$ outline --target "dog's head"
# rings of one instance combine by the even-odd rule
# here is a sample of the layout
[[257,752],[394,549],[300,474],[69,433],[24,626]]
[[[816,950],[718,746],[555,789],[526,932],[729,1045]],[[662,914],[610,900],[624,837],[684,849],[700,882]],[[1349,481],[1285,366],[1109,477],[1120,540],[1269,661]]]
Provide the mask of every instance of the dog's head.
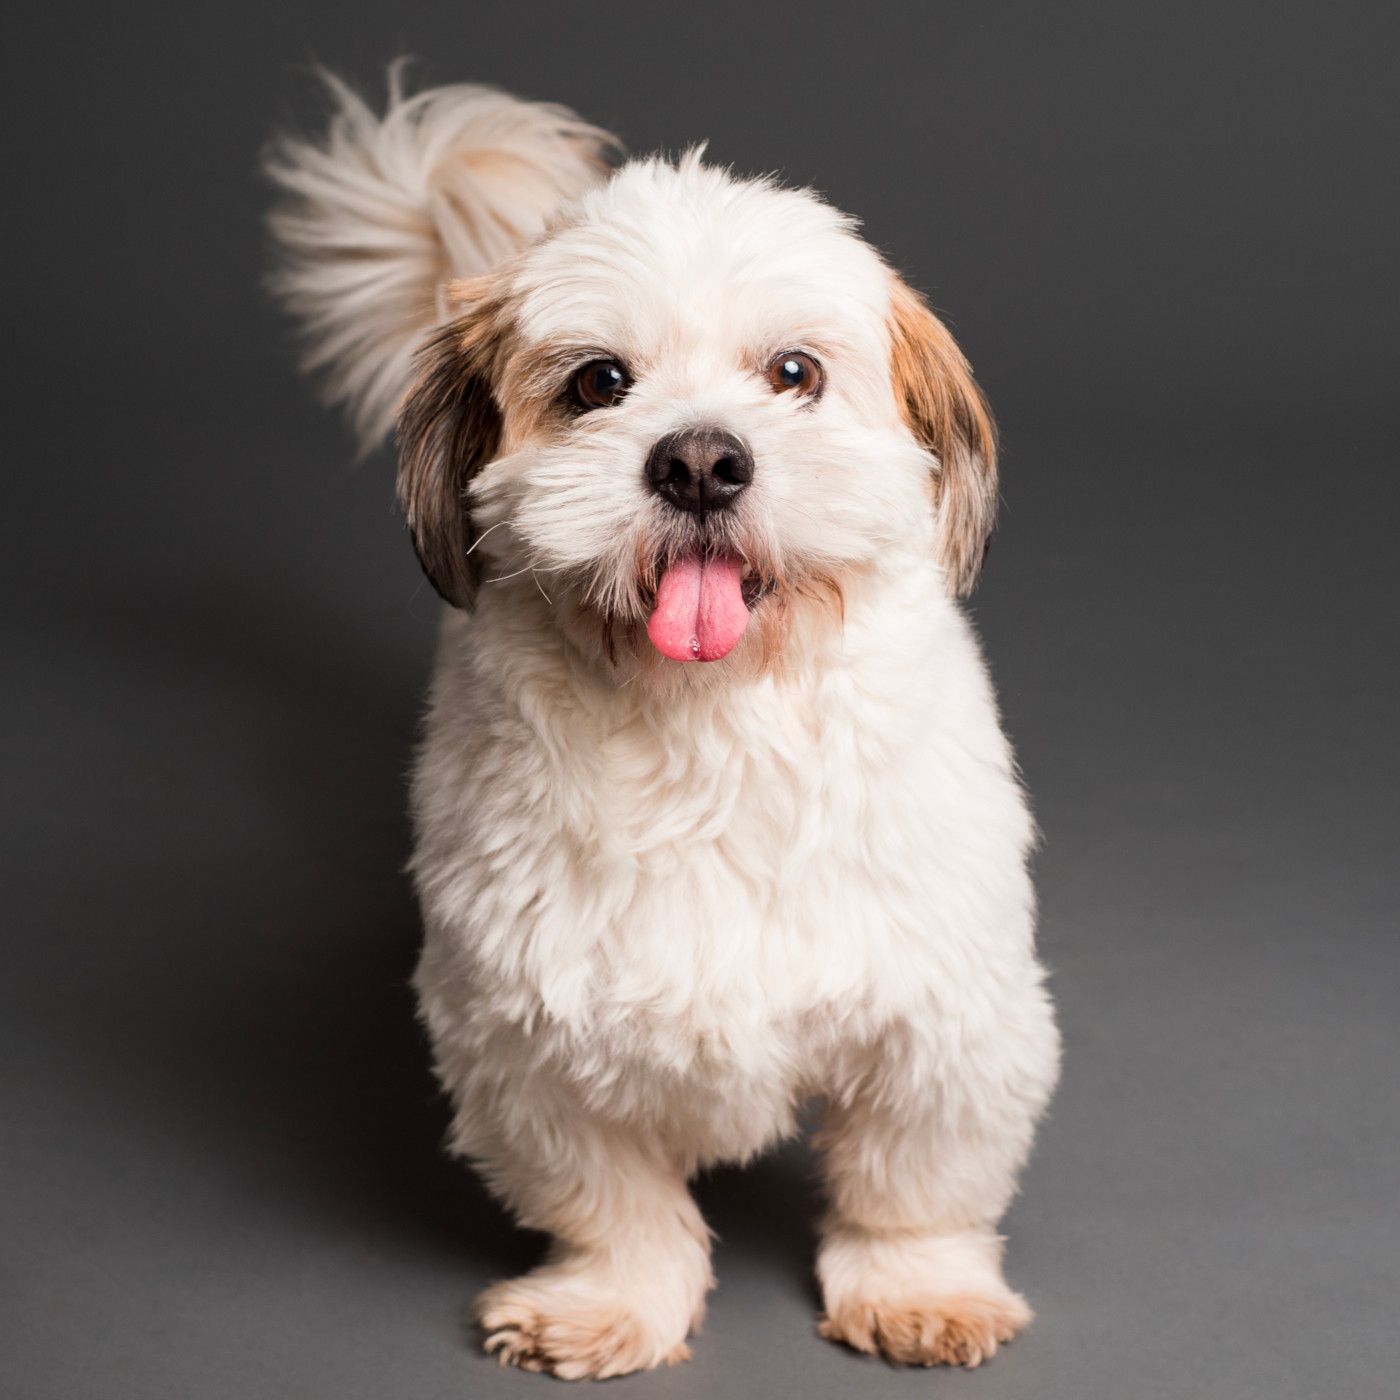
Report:
[[451,285],[452,317],[419,353],[416,381],[401,411],[399,493],[424,569],[447,600],[468,609],[513,577],[546,596],[560,626],[616,655],[765,662],[779,655],[792,621],[805,610],[840,626],[840,599],[853,583],[913,557],[936,557],[950,592],[965,593],[974,584],[991,526],[996,496],[994,431],[982,397],[950,333],[837,212],[810,193],[734,177],[689,155],[678,163],[633,162],[572,206],[545,235],[491,275]]

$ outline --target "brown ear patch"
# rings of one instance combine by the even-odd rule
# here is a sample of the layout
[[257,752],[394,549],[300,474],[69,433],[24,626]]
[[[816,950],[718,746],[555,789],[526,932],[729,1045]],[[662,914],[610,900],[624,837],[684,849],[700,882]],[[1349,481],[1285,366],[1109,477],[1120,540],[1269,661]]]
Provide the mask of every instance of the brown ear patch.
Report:
[[398,497],[422,567],[441,596],[456,607],[468,608],[474,602],[481,566],[469,553],[475,540],[466,493],[472,477],[497,454],[503,425],[494,392],[505,324],[502,305],[481,281],[453,284],[453,301],[469,305],[468,311],[436,331],[415,356],[416,377],[399,413],[397,433],[400,455],[397,479]]
[[991,414],[967,361],[951,335],[919,295],[898,277],[893,277],[891,303],[892,379],[902,415],[914,436],[936,459],[935,473],[938,514],[938,556],[946,575],[949,592],[961,597],[971,591],[976,582],[994,523],[997,498],[996,430]]

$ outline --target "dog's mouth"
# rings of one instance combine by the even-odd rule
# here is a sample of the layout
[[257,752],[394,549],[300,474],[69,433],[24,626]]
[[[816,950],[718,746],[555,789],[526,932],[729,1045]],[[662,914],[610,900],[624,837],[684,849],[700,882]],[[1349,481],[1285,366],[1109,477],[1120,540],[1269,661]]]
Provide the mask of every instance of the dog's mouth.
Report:
[[663,561],[658,571],[659,580],[647,626],[647,637],[662,655],[677,662],[716,661],[729,654],[741,640],[749,624],[752,609],[770,588],[754,568],[734,555],[696,551]]

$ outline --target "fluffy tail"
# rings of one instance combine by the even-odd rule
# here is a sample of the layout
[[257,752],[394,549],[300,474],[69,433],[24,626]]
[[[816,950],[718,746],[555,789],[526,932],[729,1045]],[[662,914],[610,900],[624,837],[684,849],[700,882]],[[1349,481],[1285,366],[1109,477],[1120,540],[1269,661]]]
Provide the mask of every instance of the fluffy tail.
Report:
[[482,275],[541,232],[554,211],[603,177],[617,141],[562,106],[526,102],[482,86],[455,85],[404,95],[401,60],[390,67],[388,107],[381,118],[337,76],[322,73],[336,107],[321,141],[282,136],[272,144],[264,170],[283,192],[268,221],[282,255],[273,290],[302,324],[307,344],[303,368],[323,373],[327,401],[344,406],[365,451],[388,430],[410,378],[412,352],[443,313],[442,289],[451,278]]

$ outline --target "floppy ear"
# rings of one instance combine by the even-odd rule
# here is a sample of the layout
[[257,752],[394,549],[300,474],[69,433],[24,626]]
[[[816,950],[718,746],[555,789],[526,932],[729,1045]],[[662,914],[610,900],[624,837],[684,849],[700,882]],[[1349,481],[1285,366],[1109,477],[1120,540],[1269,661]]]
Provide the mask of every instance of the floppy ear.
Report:
[[895,276],[891,304],[892,378],[901,413],[914,436],[933,455],[938,522],[937,551],[951,594],[964,597],[974,588],[991,534],[997,503],[996,430],[990,411],[967,362],[947,328],[935,316],[921,297]]
[[477,282],[455,283],[451,290],[452,301],[473,303],[470,310],[437,330],[415,356],[415,379],[398,415],[397,434],[400,453],[396,490],[421,565],[441,597],[458,608],[471,608],[479,581],[480,563],[468,554],[475,540],[466,493],[472,477],[497,453],[501,432],[501,416],[493,392],[498,351],[499,308],[494,299],[478,291]]

